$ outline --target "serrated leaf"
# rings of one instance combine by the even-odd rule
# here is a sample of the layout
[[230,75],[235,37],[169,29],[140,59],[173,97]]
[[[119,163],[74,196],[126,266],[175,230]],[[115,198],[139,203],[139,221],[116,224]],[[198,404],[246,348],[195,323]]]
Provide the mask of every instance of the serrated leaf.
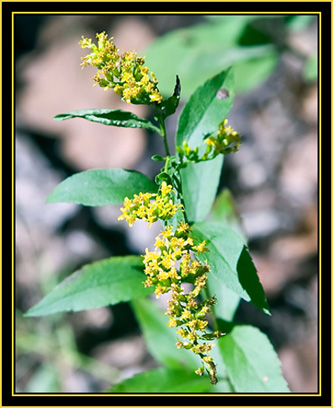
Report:
[[278,357],[266,335],[256,328],[251,326],[235,326],[232,331],[218,340],[218,345],[231,382],[236,392],[248,392],[252,393],[265,392],[272,392],[277,393],[289,392],[288,386],[282,374]]
[[205,219],[209,213],[215,198],[219,183],[223,162],[223,155],[219,155],[213,160],[205,162],[193,163],[188,163],[186,167],[181,169],[180,172],[182,183],[182,190],[185,206],[186,215],[189,222],[196,222],[205,220]]
[[56,115],[54,118],[56,120],[61,121],[74,118],[82,118],[94,122],[109,126],[125,127],[132,128],[143,128],[149,130],[153,132],[160,133],[160,129],[153,124],[153,123],[146,119],[139,117],[133,113],[117,109],[86,109],[84,110],[76,110]]
[[108,392],[113,393],[197,393],[230,392],[231,389],[227,381],[221,381],[215,386],[210,384],[208,377],[199,377],[192,371],[181,369],[176,369],[160,368],[158,369],[152,370],[134,375],[133,377],[113,386]]
[[196,223],[192,226],[192,232],[193,236],[201,241],[205,240],[208,248],[210,252],[200,255],[199,258],[206,259],[211,267],[212,274],[218,279],[222,281],[224,285],[245,300],[250,301],[256,306],[267,314],[270,314],[266,297],[263,289],[258,277],[256,269],[254,265],[242,238],[234,231],[222,223],[216,222],[202,222]]
[[[189,100],[184,107],[179,119],[176,137],[176,144],[181,146],[185,140],[191,148],[200,147],[206,135],[218,132],[219,124],[225,119],[231,109],[234,96],[233,83],[233,73],[231,67],[209,79],[193,93]],[[229,93],[225,99],[218,96],[218,91],[223,88]]]
[[99,206],[123,203],[125,197],[132,197],[140,192],[157,192],[157,186],[154,182],[144,175],[136,171],[119,169],[94,169],[85,171],[72,175],[59,184],[47,199],[46,203],[72,202],[83,205],[90,206]]
[[135,315],[140,326],[149,351],[156,360],[168,367],[174,369],[180,369],[184,367],[195,370],[200,366],[200,358],[196,356],[190,351],[183,349],[177,349],[176,344],[177,339],[176,328],[171,327],[167,327],[168,317],[164,315],[164,313],[152,300],[146,299],[137,299],[131,302]]
[[89,264],[71,275],[56,287],[44,298],[27,312],[25,316],[42,316],[62,312],[87,310],[128,301],[132,299],[149,295],[153,291],[149,288],[145,288],[142,283],[144,280],[142,258],[137,256],[125,256],[123,257],[114,257]]

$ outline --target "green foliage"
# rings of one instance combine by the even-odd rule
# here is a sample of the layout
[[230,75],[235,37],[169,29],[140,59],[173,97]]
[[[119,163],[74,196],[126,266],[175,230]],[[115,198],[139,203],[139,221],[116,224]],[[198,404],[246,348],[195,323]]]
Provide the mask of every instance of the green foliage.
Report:
[[219,156],[209,162],[194,163],[189,163],[185,168],[180,171],[182,183],[182,188],[185,208],[189,222],[203,221],[207,216],[211,208],[214,201],[220,180],[220,175],[222,168],[223,160],[223,156]]
[[235,71],[235,91],[240,92],[247,91],[257,86],[270,76],[276,66],[279,57],[278,51],[273,42],[261,29],[254,26],[257,21],[268,20],[267,24],[276,23],[278,19],[283,30],[283,18],[266,16],[207,16],[207,22],[173,31],[156,40],[145,52],[147,62],[159,79],[160,83],[159,87],[162,93],[167,93],[171,86],[175,75],[178,74],[182,80],[183,96],[188,97],[202,83],[204,78],[209,78],[232,64]]
[[62,312],[87,310],[104,306],[116,304],[120,302],[125,302],[138,297],[145,296],[153,291],[143,287],[142,282],[144,276],[142,272],[143,267],[141,257],[131,256],[125,256],[123,257],[115,257],[92,263],[85,266],[67,278],[38,303],[26,313],[26,316],[42,316]]
[[[243,231],[240,216],[230,190],[226,189],[223,189],[216,199],[210,213],[210,218],[215,221],[221,223],[226,227],[233,229],[237,233],[244,239],[244,244],[246,244],[246,238]],[[233,321],[235,313],[237,309],[241,299],[239,295],[225,286],[223,281],[215,276],[214,274],[211,274],[208,281],[208,288],[210,293],[214,293],[218,299],[223,299],[223,302],[218,302],[213,310],[218,318],[227,321]]]
[[222,222],[236,231],[240,235],[244,238],[244,244],[247,240],[243,230],[242,225],[241,218],[231,193],[229,189],[223,189],[216,199],[210,213],[212,220]]
[[[232,68],[226,70],[221,72],[208,80],[201,86],[196,89],[183,109],[180,116],[176,136],[176,145],[181,146],[185,140],[190,147],[201,146],[205,136],[210,134],[216,132],[220,123],[225,119],[231,109],[234,96],[233,81],[233,77]],[[227,91],[227,97],[220,97],[218,92],[223,89]]]
[[200,377],[194,376],[192,371],[181,369],[177,369],[160,368],[135,375],[133,377],[113,386],[108,392],[113,393],[199,393],[222,392],[231,392],[232,390],[228,382],[226,380],[219,382],[217,387],[212,385]]
[[[234,96],[233,85],[233,77],[231,69],[229,69],[208,80],[200,87],[193,94],[185,106],[180,116],[176,137],[176,145],[181,146],[185,140],[192,147],[199,146],[199,150],[205,136],[216,131],[219,125],[227,116],[231,108]],[[220,179],[223,161],[223,156],[221,155],[211,161],[198,163],[188,163],[187,166],[181,169],[180,174],[182,182],[182,188],[184,203],[189,222],[201,221],[205,219],[209,212],[215,198]],[[228,97],[221,99],[217,96],[220,89],[225,89],[228,93]]]
[[131,303],[137,319],[142,331],[149,351],[157,361],[169,368],[176,369],[180,369],[185,366],[189,369],[196,369],[200,361],[199,357],[197,357],[183,349],[178,349],[175,347],[176,329],[174,328],[167,327],[168,318],[164,314],[162,310],[155,304],[151,300],[142,298],[134,300]]
[[153,123],[146,119],[141,118],[134,114],[133,113],[121,110],[105,109],[88,109],[84,110],[77,110],[71,111],[61,114],[56,115],[54,118],[56,120],[61,121],[73,118],[82,118],[92,122],[99,123],[104,125],[111,126],[133,128],[141,128],[149,130],[153,132],[159,133],[159,128],[154,125]]
[[[249,254],[237,211],[230,192],[224,190],[214,203],[220,180],[224,154],[236,151],[240,143],[238,134],[231,127],[225,128],[226,118],[231,109],[235,92],[233,69],[229,68],[221,71],[221,57],[224,62],[236,61],[236,72],[247,70],[246,80],[254,83],[272,69],[276,61],[276,57],[267,37],[251,26],[254,16],[245,16],[237,19],[211,19],[214,23],[206,23],[198,27],[171,34],[160,40],[156,49],[169,58],[183,64],[179,72],[195,66],[199,72],[209,72],[211,77],[195,90],[181,112],[175,139],[175,156],[170,155],[166,132],[165,119],[176,111],[180,98],[180,78],[169,69],[176,81],[173,94],[167,99],[150,100],[146,103],[154,109],[154,117],[159,127],[147,120],[125,111],[108,109],[73,111],[55,116],[57,120],[81,118],[109,126],[136,127],[155,132],[163,139],[166,157],[155,155],[151,158],[164,164],[154,182],[141,173],[120,169],[101,169],[84,171],[67,178],[48,196],[47,203],[70,202],[91,206],[111,205],[125,203],[119,220],[126,220],[130,226],[139,219],[152,223],[160,219],[164,229],[156,239],[154,253],[147,250],[143,258],[135,256],[114,257],[87,265],[67,278],[36,305],[27,312],[26,316],[41,316],[61,312],[85,310],[130,301],[150,353],[162,367],[133,377],[113,386],[108,392],[115,393],[144,392],[287,392],[288,388],[282,376],[278,359],[267,337],[251,326],[237,326],[233,319],[241,298],[252,303],[267,315],[271,313],[255,267]],[[93,49],[93,53],[84,58],[86,64],[90,63],[90,55],[94,56],[93,64],[106,78],[94,77],[104,88],[105,82],[122,84],[121,96],[129,102],[138,103],[136,85],[152,95],[158,94],[157,81],[153,75],[153,89],[145,88],[144,74],[147,70],[138,71],[137,65],[143,66],[143,60],[134,53],[115,54],[116,48],[112,42],[112,55],[122,60],[122,73],[109,60],[111,43],[106,34],[97,34],[98,45],[93,45],[90,39],[82,39],[84,47]],[[154,292],[158,296],[170,292],[167,312],[161,310],[148,296]],[[226,137],[216,138],[221,127],[237,145],[231,148]],[[203,154],[207,149],[207,144],[214,147],[214,154],[210,156]],[[185,50],[192,50],[191,58],[184,59]],[[183,282],[191,287],[190,291],[184,292]],[[211,313],[211,325],[205,316]],[[202,55],[203,44],[207,48]],[[206,372],[212,382],[207,381]]]
[[96,169],[89,170],[72,175],[59,184],[53,192],[48,196],[46,203],[71,202],[87,206],[102,206],[106,205],[119,204],[123,203],[125,197],[129,197],[142,191],[155,192],[157,188],[156,184],[144,175],[138,172],[132,170],[114,169]]
[[211,251],[204,256],[212,267],[212,274],[223,282],[224,285],[246,301],[250,301],[265,313],[270,314],[268,304],[254,265],[242,238],[234,231],[231,228],[225,227],[223,223],[213,222],[202,222],[195,223],[192,227],[194,237],[200,240],[204,239],[207,243],[207,248]]
[[267,337],[256,328],[252,326],[235,326],[230,333],[219,340],[218,345],[231,382],[237,392],[248,392],[252,393],[265,392],[289,392],[288,386],[281,373],[279,359]]

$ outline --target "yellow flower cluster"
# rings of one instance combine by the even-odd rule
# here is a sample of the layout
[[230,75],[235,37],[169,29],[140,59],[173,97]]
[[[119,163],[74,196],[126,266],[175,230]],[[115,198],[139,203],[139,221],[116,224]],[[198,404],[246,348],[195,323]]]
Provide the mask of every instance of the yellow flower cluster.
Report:
[[136,220],[140,219],[148,222],[150,226],[159,219],[165,221],[170,219],[174,216],[176,212],[182,208],[182,204],[174,204],[172,196],[173,195],[172,186],[165,183],[167,182],[162,182],[159,194],[153,193],[139,193],[138,195],[134,195],[134,199],[125,198],[124,203],[124,207],[121,207],[122,215],[118,217],[118,220],[126,220],[131,227]]
[[[182,220],[174,227],[170,225],[155,238],[155,248],[152,253],[146,248],[143,262],[145,267],[144,271],[147,277],[144,283],[145,287],[155,287],[156,298],[171,291],[171,295],[166,313],[169,317],[168,327],[178,327],[177,333],[180,337],[176,344],[178,348],[184,348],[193,352],[200,357],[203,365],[195,372],[203,376],[205,367],[212,383],[216,383],[216,366],[212,358],[208,354],[214,344],[207,342],[220,337],[222,333],[218,331],[212,333],[207,331],[208,322],[206,318],[212,307],[216,302],[215,296],[199,302],[198,299],[207,282],[207,274],[210,270],[208,263],[197,260],[198,255],[208,251],[205,240],[196,244],[190,234],[190,226]],[[168,220],[172,218],[176,212],[181,210],[181,205],[173,204],[173,187],[162,182],[159,194],[143,193],[134,196],[132,200],[126,198],[124,208],[120,208],[123,214],[117,219],[127,221],[131,227],[137,219],[145,220],[151,224],[159,219]],[[186,294],[184,290],[183,283],[190,283],[192,289]]]
[[231,126],[226,126],[229,120],[226,119],[219,125],[219,129],[216,136],[209,136],[203,141],[207,144],[205,153],[200,157],[200,153],[198,147],[191,149],[186,140],[183,142],[182,146],[177,146],[176,148],[182,160],[184,156],[188,161],[195,162],[204,161],[214,159],[217,155],[221,154],[225,154],[233,152],[237,152],[239,147],[241,143],[240,136],[237,132],[233,130]]
[[228,122],[228,119],[224,119],[224,121],[219,125],[219,129],[217,133],[217,137],[213,136],[209,136],[209,137],[203,141],[208,144],[206,153],[207,157],[212,150],[213,152],[213,156],[217,156],[218,154],[223,153],[237,152],[240,145],[241,145],[240,136],[231,126],[226,126]]
[[[167,227],[156,239],[154,252],[149,252],[147,248],[144,257],[145,273],[148,277],[144,283],[146,287],[155,286],[155,292],[157,299],[162,294],[171,292],[171,296],[166,313],[169,317],[168,327],[178,327],[177,334],[182,338],[176,342],[177,348],[185,348],[200,356],[203,366],[196,370],[196,374],[203,375],[205,366],[212,382],[216,384],[216,367],[212,358],[208,355],[213,345],[207,341],[222,336],[221,332],[208,333],[206,329],[208,324],[206,317],[216,302],[215,297],[199,302],[198,298],[207,283],[207,274],[210,269],[208,264],[196,260],[196,255],[208,251],[205,241],[195,245],[193,240],[190,236],[190,228],[188,224],[180,221],[174,230],[172,226]],[[194,286],[189,293],[185,293],[182,283],[190,283]]]
[[241,143],[240,139],[240,135],[230,126],[226,126],[229,120],[225,119],[219,126],[219,131],[218,129],[217,137],[211,136],[205,139],[204,142],[212,148],[207,150],[207,156],[212,149],[214,149],[214,155],[217,155],[221,153],[237,152],[239,147]]
[[157,86],[158,82],[153,72],[149,72],[149,68],[144,65],[144,57],[138,57],[136,52],[126,52],[121,55],[118,54],[119,51],[113,43],[113,37],[109,38],[105,32],[96,34],[97,45],[93,43],[91,39],[83,37],[80,43],[81,47],[91,49],[91,53],[83,57],[82,67],[86,67],[87,65],[96,66],[98,70],[93,80],[106,90],[113,88],[116,94],[121,95],[122,99],[130,103],[142,104],[159,103],[164,99],[159,92]]

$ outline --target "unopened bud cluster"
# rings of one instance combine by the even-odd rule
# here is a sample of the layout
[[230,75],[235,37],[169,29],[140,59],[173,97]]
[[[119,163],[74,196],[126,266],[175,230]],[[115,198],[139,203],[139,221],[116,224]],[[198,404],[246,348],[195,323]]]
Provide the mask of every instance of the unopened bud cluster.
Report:
[[198,147],[191,149],[186,140],[183,142],[182,146],[178,146],[176,147],[180,157],[183,161],[184,156],[188,161],[195,162],[204,161],[214,159],[217,155],[222,154],[227,154],[233,152],[237,152],[239,147],[241,143],[240,136],[231,126],[227,126],[228,120],[226,119],[221,122],[216,136],[210,136],[204,139],[204,143],[207,145],[205,153],[200,157],[199,151]]
[[[143,283],[147,287],[154,287],[157,299],[161,294],[171,293],[166,313],[169,317],[168,327],[177,327],[177,333],[180,337],[176,343],[177,347],[190,350],[200,357],[203,365],[195,372],[202,376],[206,367],[212,383],[217,383],[216,366],[209,353],[213,345],[210,340],[218,338],[223,334],[218,331],[213,332],[207,331],[208,321],[206,317],[217,300],[213,297],[202,301],[198,300],[207,283],[207,273],[211,270],[207,262],[197,261],[197,256],[204,252],[208,252],[205,241],[197,243],[190,235],[190,226],[181,220],[176,227],[169,226],[156,237],[154,251],[150,252],[146,247],[143,263],[145,267],[144,271],[147,277]],[[119,218],[121,220],[126,219],[130,226],[138,219],[145,220],[151,224],[159,219],[165,220],[170,219],[181,209],[179,205],[172,204],[172,187],[163,182],[160,189],[160,194],[141,193],[132,199],[125,199],[125,207],[121,209],[123,213]],[[183,282],[192,284],[190,292],[185,293]]]
[[141,104],[160,103],[163,99],[157,87],[158,82],[153,72],[149,72],[149,68],[144,65],[144,57],[138,57],[136,52],[126,52],[121,55],[118,54],[119,50],[113,43],[113,36],[109,39],[107,33],[103,32],[96,35],[98,41],[96,46],[92,41],[92,39],[83,37],[80,43],[81,47],[91,49],[91,53],[82,58],[83,61],[81,65],[84,67],[89,65],[97,67],[98,71],[94,78],[95,83],[107,90],[113,88],[116,94],[121,95],[122,99],[130,103]]

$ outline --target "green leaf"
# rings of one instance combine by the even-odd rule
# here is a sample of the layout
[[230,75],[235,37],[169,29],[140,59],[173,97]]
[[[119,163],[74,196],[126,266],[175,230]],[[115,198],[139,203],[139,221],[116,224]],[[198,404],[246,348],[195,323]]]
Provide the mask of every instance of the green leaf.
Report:
[[[200,147],[206,135],[212,133],[216,133],[221,122],[225,119],[231,108],[234,95],[233,88],[233,78],[231,68],[208,80],[194,92],[180,115],[176,138],[177,145],[181,146],[184,141],[187,141],[191,148]],[[196,163],[189,163],[180,171],[182,182],[182,190],[187,217],[190,222],[203,221],[207,216],[214,201],[219,183],[223,160],[223,156],[221,155],[211,161]],[[225,88],[228,92],[228,98],[222,98],[218,97],[218,91]]]
[[119,169],[95,169],[85,171],[72,175],[59,184],[47,199],[46,203],[72,202],[83,205],[90,206],[99,206],[123,203],[125,197],[130,197],[141,192],[157,192],[157,185],[143,174],[136,171]]
[[314,15],[289,15],[285,17],[285,23],[288,27],[290,31],[299,31],[304,30],[315,20],[316,16]]
[[211,267],[212,273],[215,277],[221,280],[225,286],[247,301],[251,301],[256,306],[267,314],[270,314],[266,297],[263,289],[258,277],[256,269],[254,265],[242,238],[234,231],[222,223],[216,222],[202,222],[193,224],[192,229],[193,236],[201,241],[206,240],[207,248],[211,251],[198,256],[203,259],[207,259],[208,263]]
[[89,264],[74,273],[57,286],[44,298],[27,312],[25,316],[42,316],[62,312],[87,310],[128,301],[132,299],[149,295],[153,290],[144,287],[142,283],[144,279],[142,259],[137,256],[127,256],[123,257],[114,257]]
[[[163,94],[167,94],[173,85],[174,77],[177,73],[182,81],[182,96],[187,98],[202,83],[202,79],[210,77],[232,65],[235,71],[235,90],[239,92],[251,89],[264,81],[272,72],[278,61],[278,54],[273,44],[242,46],[240,43],[246,29],[253,20],[273,19],[269,16],[212,16],[211,21],[172,31],[157,39],[145,53],[147,63],[159,80],[159,89]],[[241,76],[245,66],[249,67],[246,76]],[[251,60],[251,64],[246,63]]]
[[[210,217],[215,221],[222,223],[227,227],[231,228],[239,234],[243,238],[245,245],[247,241],[241,223],[241,218],[231,193],[229,189],[223,189],[216,199],[214,204],[210,213]],[[218,300],[218,303],[214,306],[214,310],[217,317],[226,321],[232,321],[241,299],[239,295],[226,287],[221,280],[217,278],[211,273],[208,277],[208,286],[210,293],[215,293]]]
[[167,327],[168,317],[164,315],[164,312],[152,301],[148,299],[137,299],[131,302],[135,315],[140,326],[149,351],[156,360],[168,367],[174,369],[180,369],[184,367],[195,370],[200,366],[201,362],[200,358],[189,351],[184,349],[177,349],[176,344],[177,339],[176,328],[172,327]]
[[[234,75],[235,81],[235,89],[239,92],[249,92],[269,78],[277,64],[278,60],[278,56],[275,50],[272,46],[259,46],[254,48],[261,49],[261,55],[248,56],[248,58],[238,62],[237,65],[233,65],[235,73]],[[242,47],[239,47],[238,52],[243,53]],[[248,48],[252,48],[252,47],[245,47]]]
[[141,118],[130,112],[125,111],[117,109],[87,109],[83,110],[76,110],[56,115],[54,118],[56,120],[61,121],[73,118],[82,118],[94,122],[109,126],[125,127],[134,128],[143,128],[149,130],[153,132],[160,133],[160,129],[147,119]]
[[174,91],[172,96],[165,100],[161,102],[159,106],[161,109],[163,116],[164,119],[169,116],[173,114],[176,110],[178,106],[180,100],[181,86],[180,81],[178,75],[176,77],[176,83]]
[[289,392],[288,386],[282,374],[278,357],[266,335],[265,335],[256,328],[249,326],[235,326],[232,331],[218,340],[218,345],[231,382],[234,387],[236,392],[249,392],[253,393],[262,392]]
[[207,376],[201,378],[192,371],[181,369],[176,369],[160,368],[135,375],[133,377],[113,386],[108,392],[113,393],[134,393],[138,392],[143,393],[199,393],[222,392],[229,392],[231,389],[227,381],[221,381],[215,386],[211,385]]
[[217,197],[212,208],[210,213],[212,220],[220,222],[236,231],[238,234],[244,238],[244,243],[246,243],[247,239],[243,230],[241,217],[233,197],[229,189],[224,188]]
[[[233,83],[233,74],[231,68],[228,69],[209,79],[193,93],[189,100],[186,104],[180,116],[178,126],[176,137],[176,144],[180,146],[186,140],[191,148],[200,147],[206,135],[217,132],[219,125],[226,117],[231,109],[234,96]],[[218,93],[219,89],[224,89],[228,91],[228,96],[225,98],[219,98]]]
[[239,305],[241,299],[239,295],[225,286],[223,282],[213,274],[208,274],[208,289],[210,294],[216,295],[217,302],[214,306],[214,312],[217,318],[230,322],[232,321]]
[[193,163],[188,163],[186,167],[181,169],[180,172],[182,183],[182,192],[184,200],[186,214],[189,222],[196,222],[205,220],[205,219],[209,213],[215,198],[218,187],[219,184],[223,161],[223,155],[219,155],[213,160],[205,162]]

